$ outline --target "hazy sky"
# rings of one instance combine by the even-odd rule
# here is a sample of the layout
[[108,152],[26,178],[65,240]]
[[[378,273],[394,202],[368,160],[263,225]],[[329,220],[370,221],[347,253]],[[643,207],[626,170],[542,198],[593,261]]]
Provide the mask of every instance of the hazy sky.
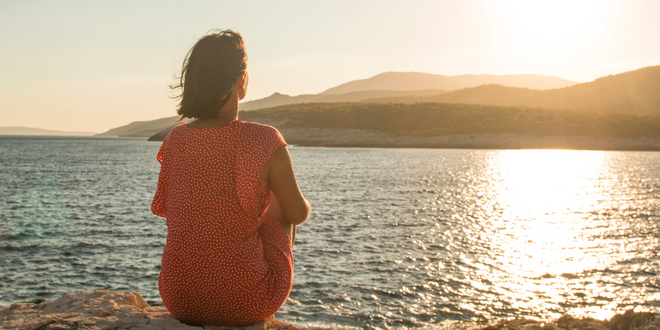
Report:
[[171,93],[167,86],[178,72],[185,54],[198,38],[212,28],[233,29],[244,35],[249,58],[250,84],[246,100],[262,98],[276,92],[294,95],[319,92],[347,81],[366,78],[387,71],[415,71],[447,75],[474,74],[545,74],[583,82],[602,76],[660,64],[660,0],[529,1],[437,1],[337,1],[116,1],[0,1],[0,126],[24,126],[58,130],[102,131],[138,120],[148,120],[175,115],[175,101],[168,98]]

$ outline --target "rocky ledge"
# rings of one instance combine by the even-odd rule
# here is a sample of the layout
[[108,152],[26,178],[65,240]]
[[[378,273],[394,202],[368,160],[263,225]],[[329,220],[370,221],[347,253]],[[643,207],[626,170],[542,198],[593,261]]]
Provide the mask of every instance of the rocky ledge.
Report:
[[240,328],[228,327],[196,327],[183,324],[176,319],[163,307],[153,307],[148,305],[138,293],[124,291],[120,292],[98,290],[93,292],[84,291],[79,293],[67,294],[54,301],[45,301],[37,303],[15,303],[8,307],[0,307],[0,329],[41,330],[87,329],[94,330],[134,329],[149,330],[161,330],[240,329],[248,330],[283,329],[297,330],[303,329],[287,323],[279,321],[272,317],[268,320]]
[[[158,330],[242,329],[247,330],[267,330],[274,329],[301,330],[305,329],[277,320],[273,317],[265,321],[243,327],[218,327],[214,326],[196,327],[183,324],[176,319],[163,307],[153,307],[148,305],[138,293],[123,291],[119,292],[98,290],[93,292],[86,291],[72,294],[67,294],[54,301],[44,301],[37,303],[15,303],[8,307],[0,307],[0,329],[34,330],[95,329],[110,330],[123,329]],[[452,329],[509,330],[660,330],[660,319],[652,313],[629,310],[623,314],[618,314],[608,321],[589,318],[576,318],[569,315],[565,315],[553,321],[542,321],[526,319],[515,319],[503,320],[487,325],[480,325],[469,322],[465,323],[453,321],[437,327],[446,330]]]
[[656,318],[653,313],[643,312],[635,312],[631,309],[622,314],[617,314],[609,320],[598,320],[591,318],[576,318],[567,314],[555,320],[548,322],[526,319],[521,319],[503,320],[485,327],[481,327],[480,330],[660,330],[660,318]]
[[565,149],[588,150],[619,150],[642,151],[660,151],[660,138],[622,138],[578,136],[536,136],[507,133],[489,133],[425,136],[390,135],[386,133],[372,130],[307,128],[284,128],[279,131],[289,144],[304,146],[333,147],[356,147],[415,148],[455,148],[478,149]]

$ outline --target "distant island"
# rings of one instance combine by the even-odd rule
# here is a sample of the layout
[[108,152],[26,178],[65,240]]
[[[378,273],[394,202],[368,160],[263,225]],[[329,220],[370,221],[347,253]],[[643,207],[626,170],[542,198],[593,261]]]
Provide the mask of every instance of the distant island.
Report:
[[48,130],[36,128],[24,127],[0,127],[0,135],[33,135],[56,136],[93,136],[99,133],[93,132],[66,131],[52,130]]
[[[305,98],[312,99],[354,97],[350,102],[324,102],[289,104],[240,112],[240,119],[272,125],[280,130],[289,143],[307,146],[384,147],[473,148],[552,148],[618,150],[660,150],[660,65],[597,79],[592,82],[545,90],[488,84],[451,91],[429,89],[413,91],[355,91],[344,94],[319,94]],[[149,136],[151,141],[162,140],[179,118],[174,116],[148,122],[136,122],[107,132]],[[360,95],[376,96],[364,99],[355,99]],[[304,97],[283,97],[279,100]]]

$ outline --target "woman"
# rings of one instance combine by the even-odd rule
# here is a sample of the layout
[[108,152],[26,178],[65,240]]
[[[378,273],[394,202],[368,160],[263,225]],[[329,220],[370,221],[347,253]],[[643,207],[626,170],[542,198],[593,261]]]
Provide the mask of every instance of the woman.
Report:
[[192,122],[179,125],[172,129],[160,148],[157,158],[162,165],[152,207],[154,213],[167,219],[168,235],[162,258],[162,266],[159,278],[159,290],[164,304],[175,317],[185,323],[195,325],[241,326],[266,320],[283,305],[292,287],[293,275],[292,248],[296,225],[303,223],[309,216],[310,206],[299,189],[285,142],[279,132],[273,127],[238,120],[238,102],[245,97],[248,82],[247,59],[242,38],[238,33],[228,30],[205,36],[198,41],[185,58],[178,87],[182,90],[178,113],[183,118],[196,118]]

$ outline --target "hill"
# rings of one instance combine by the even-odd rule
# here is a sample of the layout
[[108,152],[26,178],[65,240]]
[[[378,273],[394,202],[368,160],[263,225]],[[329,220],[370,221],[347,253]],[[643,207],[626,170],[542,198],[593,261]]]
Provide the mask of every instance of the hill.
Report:
[[269,124],[281,129],[294,128],[315,128],[371,130],[398,136],[425,136],[484,133],[507,133],[544,136],[558,136],[627,137],[633,138],[648,137],[660,137],[660,114],[645,116],[633,114],[596,114],[580,111],[542,109],[538,108],[441,103],[389,104],[359,103],[336,103],[332,104],[308,104],[292,105],[247,112],[242,115],[243,120],[252,121]]
[[574,85],[576,82],[556,77],[530,74],[522,75],[471,75],[447,76],[416,72],[387,72],[365,79],[352,81],[329,89],[319,94],[310,94],[295,96],[290,96],[285,94],[275,93],[268,97],[246,102],[240,104],[240,110],[244,111],[260,109],[290,104],[307,103],[355,102],[381,98],[406,97],[410,98],[432,96],[442,94],[446,91],[472,87],[488,84],[499,84],[505,86],[535,89],[559,88]]
[[[393,104],[389,103],[318,103],[290,105],[246,112],[241,115],[242,120],[257,122],[276,126],[290,144],[309,146],[393,147],[478,148],[558,148],[612,150],[660,150],[660,115],[613,114],[609,113],[601,114],[569,110],[552,110],[537,108],[440,103]],[[167,128],[148,139],[152,141],[164,139],[171,128]]]
[[[417,91],[366,91],[335,95],[308,95],[292,96],[276,93],[266,98],[252,101],[244,102],[238,105],[241,111],[249,111],[257,109],[268,108],[285,105],[292,104],[316,102],[318,103],[341,102],[352,102],[388,96],[403,97],[422,97],[441,94],[445,92],[440,90],[421,90]],[[99,136],[140,137],[149,137],[166,128],[171,127],[179,123],[179,115],[150,121],[137,121],[120,127],[114,128],[98,135]]]
[[39,135],[62,136],[91,136],[98,133],[92,132],[83,132],[75,131],[71,132],[67,131],[52,130],[48,130],[36,128],[22,127],[0,127],[0,135]]
[[[449,92],[436,90],[398,91],[367,91],[333,95],[308,95],[295,97],[279,94],[271,95],[272,101],[258,100],[241,104],[241,109],[250,108],[254,109],[269,104],[303,102],[319,99],[329,102],[336,100],[349,100],[370,103],[451,103],[478,104],[496,106],[542,108],[586,111],[596,113],[651,115],[660,113],[660,66],[655,66],[611,76],[603,77],[591,82],[553,90],[537,90],[496,85],[486,85]],[[147,122],[135,122],[101,134],[109,136],[135,136],[148,137],[177,123],[178,117],[174,116]],[[243,110],[240,115],[241,119],[250,118],[251,111]],[[408,93],[413,96],[378,97],[384,95],[404,95]],[[438,91],[442,94],[427,96]],[[331,103],[315,103],[319,106]]]
[[496,84],[513,87],[536,89],[550,89],[567,87],[576,84],[576,82],[556,77],[541,75],[530,74],[516,75],[468,75],[448,76],[416,72],[385,72],[367,79],[351,81],[329,89],[319,94],[322,95],[342,94],[351,92],[371,90],[422,90],[426,89],[447,90],[453,90],[474,87],[486,84]]
[[290,104],[309,103],[354,102],[377,98],[392,97],[423,97],[437,95],[447,92],[442,90],[436,90],[433,89],[429,90],[396,91],[392,90],[376,90],[353,92],[342,94],[325,95],[319,94],[310,94],[295,96],[290,96],[285,94],[275,93],[268,97],[256,100],[240,103],[239,108],[242,111],[246,111],[274,107]]
[[599,78],[592,82],[584,83],[564,88],[549,90],[535,90],[520,88],[507,87],[500,85],[485,85],[427,97],[392,97],[368,100],[368,102],[385,103],[445,102],[456,103],[538,107],[552,109],[568,109],[594,112],[654,114],[660,113],[660,66],[653,66],[629,72]]
[[180,116],[174,116],[172,117],[162,118],[150,121],[139,121],[115,128],[103,133],[97,134],[97,136],[108,136],[131,137],[149,137],[167,127],[172,127],[177,123]]
[[441,95],[436,95],[425,97],[398,97],[376,98],[363,101],[369,103],[427,103],[431,102],[450,103],[479,104],[496,105],[508,106],[521,105],[522,101],[542,93],[544,91],[524,88],[507,87],[500,85],[491,84],[449,92]]

